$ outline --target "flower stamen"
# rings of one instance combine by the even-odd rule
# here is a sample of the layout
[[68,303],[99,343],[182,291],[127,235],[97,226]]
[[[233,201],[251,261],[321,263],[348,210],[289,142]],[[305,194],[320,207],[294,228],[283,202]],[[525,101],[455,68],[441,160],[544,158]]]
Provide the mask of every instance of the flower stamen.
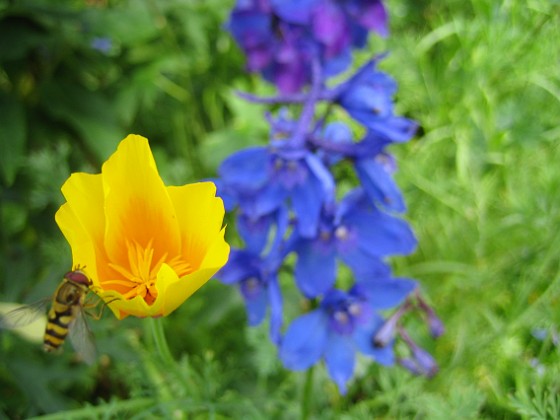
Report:
[[122,293],[124,299],[132,299],[140,295],[148,304],[152,304],[157,297],[158,293],[156,285],[157,275],[168,254],[164,254],[156,261],[153,260],[154,255],[153,240],[150,240],[146,246],[142,246],[136,242],[127,241],[128,259],[128,264],[123,266],[123,264],[109,263],[109,266],[123,276],[123,279],[103,281],[103,285],[108,286],[112,285],[126,288]]

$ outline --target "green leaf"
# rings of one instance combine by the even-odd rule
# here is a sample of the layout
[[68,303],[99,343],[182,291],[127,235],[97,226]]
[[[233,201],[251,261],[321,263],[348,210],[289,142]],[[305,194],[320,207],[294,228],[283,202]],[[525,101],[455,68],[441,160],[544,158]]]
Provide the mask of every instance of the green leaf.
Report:
[[0,170],[4,181],[8,186],[12,185],[24,154],[26,141],[25,111],[21,102],[15,96],[0,93]]
[[149,2],[131,2],[111,8],[102,8],[96,9],[92,8],[87,11],[87,21],[91,29],[91,33],[100,36],[108,36],[118,43],[126,46],[141,45],[158,36],[159,29],[156,24],[156,18],[149,6]]
[[0,61],[14,60],[22,58],[26,55],[29,50],[44,42],[47,35],[46,31],[37,23],[31,19],[25,17],[11,16],[0,21]]
[[114,150],[116,145],[125,135],[118,122],[111,102],[98,92],[92,92],[75,83],[62,82],[45,84],[41,92],[45,107],[55,119],[63,121],[74,129],[78,133],[99,162],[103,162]]

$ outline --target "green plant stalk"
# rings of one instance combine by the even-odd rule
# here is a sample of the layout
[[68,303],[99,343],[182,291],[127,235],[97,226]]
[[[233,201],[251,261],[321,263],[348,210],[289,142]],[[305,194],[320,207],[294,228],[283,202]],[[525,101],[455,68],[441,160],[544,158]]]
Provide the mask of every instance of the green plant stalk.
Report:
[[306,375],[303,392],[302,402],[301,409],[301,416],[302,420],[308,419],[310,415],[312,406],[313,382],[313,376],[314,368],[313,366],[307,370]]
[[32,417],[37,419],[60,420],[94,418],[108,418],[113,417],[120,413],[123,415],[129,415],[140,411],[156,404],[156,400],[152,398],[138,398],[129,400],[121,401],[114,400],[107,403],[96,406],[85,406],[85,407],[73,410],[68,410],[57,413],[49,414],[37,417]]
[[168,345],[163,327],[163,318],[148,318],[148,322],[152,333],[152,337],[157,351],[163,363],[171,367],[175,365],[175,361],[171,352]]

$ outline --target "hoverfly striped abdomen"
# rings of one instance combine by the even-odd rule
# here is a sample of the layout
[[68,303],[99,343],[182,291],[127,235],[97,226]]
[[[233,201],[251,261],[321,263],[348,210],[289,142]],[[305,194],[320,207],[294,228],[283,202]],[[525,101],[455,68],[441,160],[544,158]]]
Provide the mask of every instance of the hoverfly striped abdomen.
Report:
[[59,311],[57,312],[55,308],[56,304],[54,304],[48,314],[47,323],[44,338],[44,351],[50,352],[59,348],[63,343],[68,333],[70,324],[74,317],[72,307],[68,307],[65,311]]

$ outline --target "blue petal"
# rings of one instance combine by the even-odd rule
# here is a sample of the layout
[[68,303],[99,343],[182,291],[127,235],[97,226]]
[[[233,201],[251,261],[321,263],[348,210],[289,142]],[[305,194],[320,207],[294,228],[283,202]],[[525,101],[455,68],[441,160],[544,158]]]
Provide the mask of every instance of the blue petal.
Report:
[[337,225],[340,225],[345,215],[353,211],[357,207],[363,205],[364,197],[364,190],[361,188],[354,188],[346,194],[342,200],[339,203],[337,207],[334,219],[334,223]]
[[377,163],[372,157],[368,159],[360,159],[355,162],[355,167],[357,175],[366,193],[374,203],[379,204],[390,210],[398,212],[404,212],[406,208],[403,198],[399,189],[391,174],[388,173],[381,164]]
[[341,104],[354,119],[366,126],[369,127],[371,121],[383,120],[391,115],[393,111],[393,104],[390,96],[385,92],[380,90],[376,87],[363,84],[358,84],[347,91],[341,99]]
[[349,48],[344,48],[340,53],[335,56],[328,59],[324,64],[324,75],[327,77],[331,77],[336,75],[346,70],[351,65],[352,61],[352,50]]
[[353,335],[354,341],[361,353],[372,358],[379,363],[383,365],[392,365],[394,362],[394,356],[392,347],[392,343],[389,344],[383,347],[377,347],[374,345],[373,338],[378,329],[383,325],[384,321],[380,316],[373,314],[373,315],[369,322],[365,324],[360,324],[359,328],[356,328]]
[[375,67],[379,59],[374,59],[367,62],[360,68],[346,81],[341,86],[341,92],[340,97],[342,98],[353,86],[367,81],[367,78],[371,73],[376,71]]
[[399,255],[406,255],[412,253],[416,247],[417,241],[407,222],[384,214],[377,219],[377,223],[369,223],[360,238],[360,245],[362,249],[371,254],[385,256],[398,254]]
[[388,93],[390,97],[396,91],[396,84],[390,76],[377,70],[376,68],[377,62],[386,55],[381,55],[376,58],[367,62],[359,69],[346,81],[340,86],[340,93],[338,100],[341,104],[347,102],[354,95],[353,90],[360,86],[366,86],[370,84],[374,84],[378,86],[379,93]]
[[238,232],[244,241],[248,250],[253,253],[258,255],[263,250],[267,243],[269,232],[274,220],[273,215],[266,215],[256,219],[248,217],[245,213],[238,214],[236,226]]
[[339,249],[339,255],[343,262],[350,267],[357,278],[366,278],[370,277],[376,279],[389,277],[391,272],[390,266],[383,262],[379,257],[374,256],[357,247],[354,249]]
[[374,256],[387,256],[396,254],[405,255],[414,251],[417,243],[415,236],[407,222],[403,220],[389,215],[378,210],[372,206],[360,206],[348,211],[344,217],[343,224],[348,226],[350,230],[357,232],[359,247],[365,252]]
[[363,76],[362,83],[370,88],[375,90],[378,96],[383,96],[392,97],[396,93],[397,89],[397,84],[395,80],[388,74],[378,70],[372,69],[372,70],[364,73]]
[[276,13],[281,19],[291,23],[300,24],[309,24],[313,10],[320,1],[321,0],[272,0],[272,4]]
[[240,207],[244,209],[249,213],[257,217],[273,212],[283,205],[283,203],[287,196],[287,191],[278,183],[273,181],[257,192],[252,198],[252,201],[248,207],[243,207],[247,202],[240,203]]
[[366,135],[357,143],[354,144],[354,155],[359,159],[366,158],[371,158],[372,156],[376,156],[383,152],[386,146],[387,146],[393,142],[388,138],[370,130],[368,130]]
[[329,375],[338,386],[339,390],[343,396],[346,392],[346,385],[349,380],[353,376],[355,363],[355,350],[351,338],[336,334],[330,334],[325,353],[325,360],[329,374]]
[[234,191],[227,187],[223,181],[224,180],[217,178],[208,180],[215,183],[217,189],[216,196],[220,197],[224,204],[225,211],[228,212],[232,211],[237,204],[237,199]]
[[268,301],[267,293],[265,288],[261,288],[257,294],[253,295],[251,299],[247,299],[242,292],[242,296],[244,297],[248,319],[248,324],[251,326],[255,326],[260,324],[263,320],[266,314],[266,310]]
[[268,290],[268,299],[270,303],[270,335],[271,339],[276,345],[280,345],[281,338],[280,333],[283,320],[282,297],[276,274],[269,279]]
[[335,182],[332,174],[327,168],[321,160],[315,155],[311,154],[306,154],[305,160],[311,172],[315,177],[318,182],[320,187],[323,192],[325,197],[322,202],[329,201],[334,198],[335,190]]
[[412,280],[403,278],[395,278],[382,281],[371,279],[367,280],[363,280],[356,284],[355,288],[368,299],[369,304],[376,309],[388,309],[396,306],[402,303],[406,298],[417,286],[416,282]]
[[403,117],[391,116],[392,117],[381,119],[370,119],[367,123],[363,122],[366,126],[375,132],[387,137],[392,141],[397,142],[405,142],[410,140],[415,134],[419,125],[414,121]]
[[367,43],[369,32],[368,30],[360,26],[356,25],[352,25],[351,28],[352,41],[352,45],[357,48],[364,48],[367,44]]
[[326,197],[321,184],[314,176],[309,176],[304,184],[300,184],[294,187],[291,194],[292,205],[297,217],[297,227],[301,236],[308,238],[314,237],[316,234],[322,205]]
[[324,296],[320,304],[321,309],[328,313],[332,312],[333,308],[336,308],[342,305],[348,298],[348,292],[339,289],[333,288],[328,291]]
[[[327,125],[322,134],[318,134],[327,142],[339,146],[346,146],[350,150],[355,146],[352,140],[353,135],[349,127],[345,124],[341,122],[334,122]],[[342,150],[338,152],[331,151],[327,149],[319,149],[317,152],[317,157],[327,165],[331,166],[337,163],[344,157],[344,153]]]
[[327,327],[328,321],[325,313],[320,310],[315,310],[294,320],[288,328],[281,344],[279,352],[279,356],[286,368],[293,370],[303,370],[308,368],[315,364],[321,357],[324,353],[328,335],[328,331]]
[[231,284],[236,283],[246,278],[258,275],[258,270],[255,266],[255,256],[245,251],[234,249],[232,249],[230,253],[229,259],[225,266],[220,270],[216,276],[218,278],[225,284]]
[[218,170],[219,175],[223,180],[227,187],[244,191],[255,191],[262,187],[269,179],[268,169],[269,161],[269,154],[267,148],[263,147],[252,147],[237,152],[225,159]]
[[286,250],[282,248],[289,242],[284,240],[285,234],[288,229],[290,225],[289,210],[284,206],[279,208],[276,212],[276,229],[275,236],[270,249],[270,260],[272,260],[275,267],[280,265],[281,261],[278,261],[278,264],[275,264],[274,259],[283,260],[285,257],[291,250]]
[[291,194],[293,208],[298,220],[298,230],[302,237],[310,238],[315,237],[323,203],[334,200],[335,183],[332,175],[316,155],[306,154],[305,161],[309,171],[309,175],[304,183],[296,185],[293,189]]
[[260,12],[256,10],[239,10],[242,8],[236,7],[236,10],[233,11],[227,24],[227,28],[232,34],[237,43],[243,48],[253,48],[257,42],[262,42],[267,39],[271,31],[271,15],[266,13]]
[[319,238],[315,240],[301,240],[296,246],[295,250],[298,256],[295,268],[295,275],[297,284],[299,288],[306,297],[312,298],[324,293],[334,285],[336,274],[336,251],[333,243],[328,242]]

